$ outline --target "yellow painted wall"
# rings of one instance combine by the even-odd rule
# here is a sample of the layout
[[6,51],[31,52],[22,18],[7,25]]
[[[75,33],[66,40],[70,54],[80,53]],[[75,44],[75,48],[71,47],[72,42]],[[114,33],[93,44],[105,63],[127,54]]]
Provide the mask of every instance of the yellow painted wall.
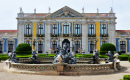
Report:
[[96,49],[99,50],[100,50],[100,22],[96,22],[96,34],[97,40]]
[[[32,31],[33,29],[32,38],[33,36],[32,43],[33,45],[34,38],[36,42],[36,30],[37,25],[36,22],[33,22],[33,26]],[[36,49],[36,43],[35,44],[35,51]],[[32,50],[34,48],[32,44]]]

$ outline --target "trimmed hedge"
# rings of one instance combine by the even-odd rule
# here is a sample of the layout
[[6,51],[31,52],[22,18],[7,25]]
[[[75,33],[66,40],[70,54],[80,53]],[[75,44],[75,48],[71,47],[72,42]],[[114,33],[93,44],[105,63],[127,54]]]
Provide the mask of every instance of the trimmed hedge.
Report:
[[129,55],[128,60],[130,63],[130,57]]
[[93,54],[84,54],[84,56],[81,54],[75,54],[75,57],[78,58],[92,58]]
[[124,75],[123,78],[123,80],[130,80],[130,75]]
[[116,49],[115,45],[114,45],[110,43],[104,43],[106,44],[102,44],[100,48],[100,55],[107,55],[105,54],[109,52],[107,51],[113,51],[111,52],[116,51]]
[[120,55],[121,55],[121,51],[116,52]]
[[19,54],[31,54],[32,52],[31,51],[32,49],[30,45],[26,43],[22,43],[18,45],[16,49],[16,53]]
[[22,55],[23,54],[27,55],[31,55],[32,51],[16,51],[16,54],[18,54]]
[[127,54],[122,54],[124,55],[119,55],[119,59],[122,60],[128,60],[129,55]]

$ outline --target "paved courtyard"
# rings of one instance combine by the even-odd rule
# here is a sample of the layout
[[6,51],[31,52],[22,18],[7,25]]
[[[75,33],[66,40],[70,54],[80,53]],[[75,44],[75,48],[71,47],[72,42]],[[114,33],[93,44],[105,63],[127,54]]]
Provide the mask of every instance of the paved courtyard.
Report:
[[0,80],[118,80],[123,78],[123,75],[130,75],[130,63],[127,61],[121,61],[122,70],[119,71],[119,72],[111,74],[94,75],[89,75],[75,76],[55,76],[41,75],[24,74],[11,73],[7,72],[3,69],[4,63],[5,62],[0,62]]

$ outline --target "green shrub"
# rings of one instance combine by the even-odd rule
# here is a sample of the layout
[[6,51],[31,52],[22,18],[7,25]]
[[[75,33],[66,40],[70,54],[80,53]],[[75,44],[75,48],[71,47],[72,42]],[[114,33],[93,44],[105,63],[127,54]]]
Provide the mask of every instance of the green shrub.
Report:
[[122,60],[128,60],[129,55],[125,54],[123,55],[119,55],[119,59]]
[[31,51],[32,49],[30,45],[26,43],[22,43],[18,45],[16,49],[16,53],[19,54],[31,54],[32,52]]
[[123,80],[130,80],[130,75],[124,75],[123,78]]
[[130,57],[128,57],[128,61],[130,62]]
[[120,55],[121,55],[121,51],[116,52]]
[[92,58],[93,54],[84,54],[84,56],[81,54],[75,54],[75,57],[78,58]]
[[100,58],[108,58],[108,56],[103,55],[99,55]]
[[9,54],[0,54],[1,60],[7,60],[9,58],[8,55]]
[[107,51],[112,51],[112,52],[116,51],[116,48],[113,44],[109,43],[104,43],[106,44],[102,44],[100,48],[100,55],[105,55],[105,54],[109,52]]
[[31,55],[32,51],[16,51],[17,56],[19,53],[20,55],[23,54],[27,55]]

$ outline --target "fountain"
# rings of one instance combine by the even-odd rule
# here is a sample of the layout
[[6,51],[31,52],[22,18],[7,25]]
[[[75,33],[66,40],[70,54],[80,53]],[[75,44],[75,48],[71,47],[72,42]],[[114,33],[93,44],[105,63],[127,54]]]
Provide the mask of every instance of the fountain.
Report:
[[[98,52],[96,49],[94,52],[93,58],[77,58],[77,59],[73,56],[71,52],[68,52],[68,48],[71,48],[65,43],[63,47],[63,50],[59,45],[57,48],[57,53],[55,57],[53,58],[37,58],[36,55],[37,54],[35,50],[32,53],[32,57],[30,58],[23,58],[17,59],[13,56],[11,56],[9,60],[5,61],[6,64],[4,68],[8,71],[11,72],[21,73],[32,74],[52,75],[81,75],[98,74],[102,74],[113,73],[121,69],[120,67],[120,63],[119,59],[117,59],[119,55],[117,54],[115,54],[116,57],[114,61],[114,58],[110,55],[112,55],[110,51],[105,55],[107,55],[110,57],[106,60],[98,57]],[[15,55],[16,57],[16,54]],[[30,63],[31,62],[33,63]]]

